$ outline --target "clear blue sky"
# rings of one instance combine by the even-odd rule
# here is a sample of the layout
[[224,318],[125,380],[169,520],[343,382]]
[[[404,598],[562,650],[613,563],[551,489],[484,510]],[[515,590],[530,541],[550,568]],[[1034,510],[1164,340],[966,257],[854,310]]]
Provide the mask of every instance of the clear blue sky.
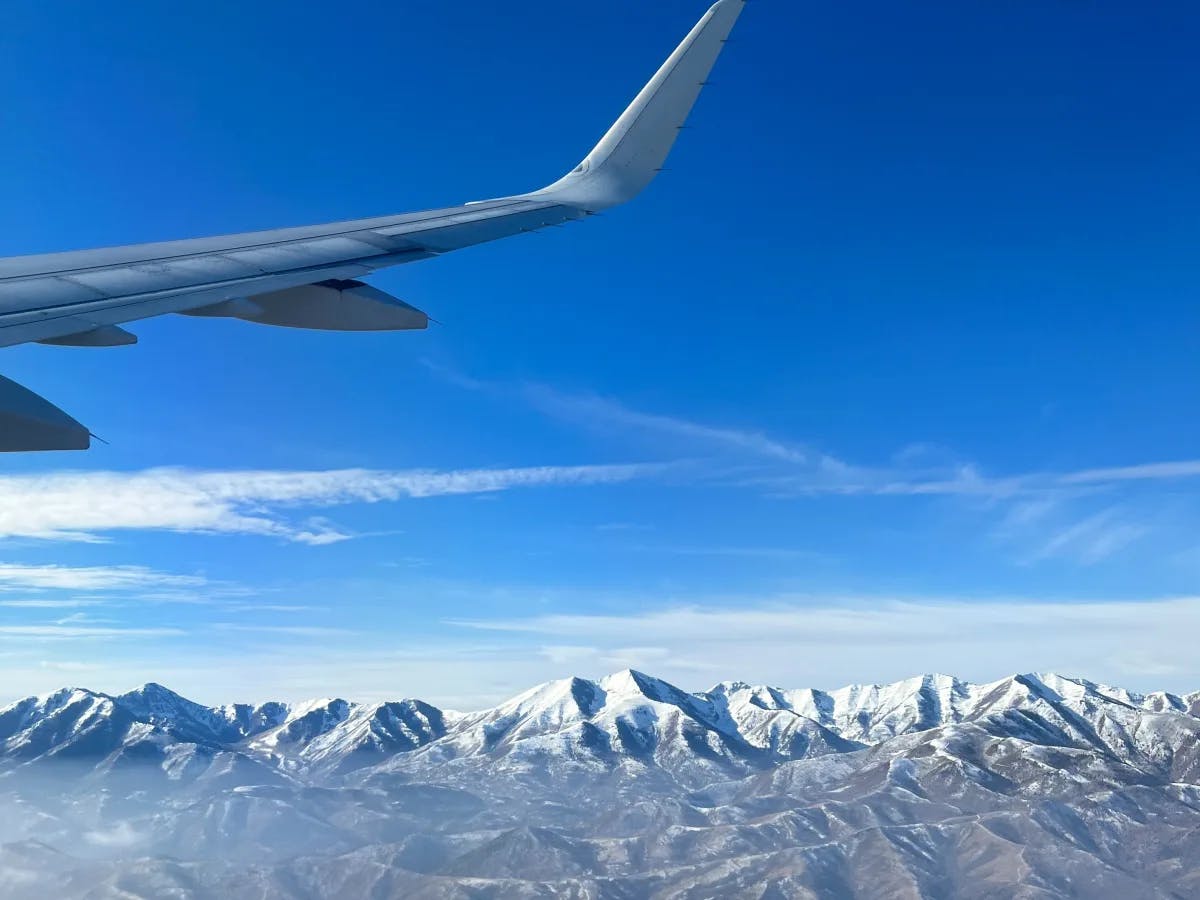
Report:
[[[0,372],[48,396],[112,443],[86,454],[6,457],[0,496],[0,662],[9,695],[75,682],[114,691],[154,677],[209,701],[332,693],[406,695],[470,706],[542,678],[639,666],[696,688],[729,677],[829,686],[945,668],[975,679],[1051,667],[1140,687],[1200,688],[1200,663],[1179,635],[1200,625],[1197,513],[1200,176],[1200,15],[1191,4],[755,3],[750,4],[664,176],[635,204],[582,224],[387,271],[372,280],[445,323],[425,334],[330,335],[170,317],[138,324],[139,347],[105,352],[29,346],[0,351]],[[0,40],[0,256],[306,224],[438,206],[536,188],[574,166],[704,9],[694,0],[410,4],[369,2],[43,3],[15,0]]]

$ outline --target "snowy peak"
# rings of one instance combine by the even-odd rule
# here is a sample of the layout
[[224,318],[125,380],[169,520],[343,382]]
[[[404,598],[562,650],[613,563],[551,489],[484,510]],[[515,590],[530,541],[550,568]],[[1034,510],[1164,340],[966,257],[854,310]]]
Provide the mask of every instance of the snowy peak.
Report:
[[887,685],[851,686],[830,693],[833,711],[831,724],[849,737],[871,743],[901,734],[925,730],[961,720],[970,701],[970,690],[955,678],[942,675],[924,675]]
[[559,725],[595,715],[607,703],[607,693],[599,684],[580,678],[569,678],[538,685],[496,708],[498,714],[523,721],[530,721],[549,726]]
[[633,670],[625,670],[596,681],[574,678],[543,684],[493,709],[466,716],[446,729],[446,735],[407,759],[396,759],[389,768],[410,772],[446,765],[456,771],[498,766],[512,772],[555,771],[600,774],[654,768],[686,783],[697,784],[713,777],[737,775],[767,764],[779,754],[790,758],[856,749],[820,726],[789,713],[787,722],[776,725],[754,722],[744,731],[724,694],[689,693],[661,679]]
[[744,682],[724,682],[717,685],[708,692],[710,697],[723,697],[727,702],[748,704],[765,711],[793,711],[794,707],[792,702],[783,691],[773,687],[762,685],[751,685]]
[[831,692],[809,689],[787,691],[775,687],[734,682],[719,684],[709,694],[726,698],[733,715],[746,715],[751,707],[760,711],[790,712],[834,731],[851,741],[872,743],[900,734],[923,730],[962,720],[972,695],[971,687],[950,676],[930,674],[885,685],[852,685]]
[[113,698],[113,702],[139,722],[154,725],[177,734],[181,739],[200,742],[223,740],[226,723],[212,710],[195,703],[158,684],[149,683],[140,688]]
[[447,714],[421,701],[406,700],[354,708],[346,718],[310,741],[300,750],[298,757],[307,767],[322,769],[330,773],[344,773],[382,762],[396,754],[411,752],[444,736],[446,732]]
[[663,681],[632,669],[626,669],[603,678],[598,684],[607,692],[622,697],[643,697],[659,702],[670,702],[669,698],[680,692],[677,688]]
[[65,688],[52,694],[36,697],[30,697],[0,709],[0,740],[7,740],[39,721],[54,715],[65,707],[82,702],[87,703],[102,697],[80,689]]
[[277,726],[256,736],[253,741],[253,746],[285,753],[290,749],[301,749],[311,741],[345,722],[354,710],[354,706],[344,699],[320,699],[301,704],[290,710],[282,722]]
[[29,698],[0,710],[0,755],[8,761],[26,762],[43,756],[67,757],[103,753],[121,744],[135,723],[134,719],[116,706],[110,697],[78,689],[64,689],[48,696]]
[[162,728],[180,739],[197,743],[223,745],[232,744],[278,726],[287,719],[289,712],[285,704],[269,703],[256,707],[241,704],[214,708],[202,706],[156,683],[149,683],[140,688],[113,698],[114,702],[139,721]]
[[316,700],[290,707],[282,703],[204,707],[156,683],[114,697],[76,688],[22,700],[0,710],[0,767],[59,758],[98,759],[140,753],[175,773],[215,765],[264,764],[292,777],[340,777],[375,768],[411,773],[448,766],[453,769],[498,767],[530,773],[557,767],[583,772],[611,772],[630,767],[652,767],[688,784],[698,784],[803,759],[851,752],[904,736],[971,726],[995,735],[1099,749],[1151,770],[1193,765],[1185,740],[1199,728],[1200,695],[1140,694],[1055,674],[1020,674],[987,684],[972,684],[934,673],[883,685],[853,685],[828,692],[726,681],[706,692],[690,693],[646,673],[627,669],[596,681],[576,677],[541,684],[494,708],[464,715],[448,713],[418,699],[359,705],[340,698]]
[[256,706],[245,704],[236,704],[219,707],[214,710],[236,734],[250,738],[283,724],[291,712],[286,704],[278,702],[269,702]]
[[[1010,896],[1031,884],[1048,897],[1090,897],[1193,896],[1200,817],[1200,695],[1145,694],[1053,674],[1024,674],[976,685],[939,674],[822,692],[730,681],[694,694],[642,672],[627,670],[596,680],[570,678],[543,684],[493,708],[462,716],[416,700],[363,704],[338,699],[207,708],[153,683],[117,697],[72,688],[0,708],[0,795],[24,792],[2,825],[29,848],[0,858],[0,870],[53,874],[58,865],[38,847],[85,848],[89,867],[109,851],[130,861],[118,883],[141,896],[228,896],[228,865],[248,865],[269,881],[247,885],[255,896],[321,896],[334,884],[392,896],[475,895],[481,884],[511,883],[513,896],[540,896],[600,871],[622,896],[642,896],[650,885],[681,886],[691,896]],[[195,857],[221,862],[207,894],[196,891]],[[169,862],[141,881],[154,857]],[[51,889],[32,896],[86,897]],[[328,854],[327,865],[305,854]]]
[[1119,688],[1053,674],[1020,674],[985,684],[971,684],[947,675],[929,674],[882,685],[875,684],[853,685],[828,692],[810,689],[788,690],[742,682],[724,682],[707,693],[710,697],[723,699],[735,720],[759,720],[765,712],[789,712],[822,725],[846,740],[871,745],[901,735],[1002,715],[1011,710],[1029,710],[1048,716],[1070,730],[1079,730],[1078,716],[1088,718],[1103,713],[1120,716],[1133,712],[1174,712],[1193,715],[1200,712],[1200,704],[1178,696],[1160,692],[1144,696]]
[[113,698],[130,709],[140,708],[149,712],[161,712],[165,714],[171,714],[181,709],[190,708],[200,710],[204,708],[159,684],[150,682],[137,689]]

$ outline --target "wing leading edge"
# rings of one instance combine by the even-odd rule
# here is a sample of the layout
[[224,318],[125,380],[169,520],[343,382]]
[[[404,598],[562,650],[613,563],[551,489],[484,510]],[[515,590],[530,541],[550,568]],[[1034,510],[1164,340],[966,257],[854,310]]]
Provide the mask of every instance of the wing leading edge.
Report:
[[[273,325],[334,330],[400,330],[425,328],[425,314],[359,281],[379,269],[438,256],[451,251],[579,219],[634,199],[660,171],[746,1],[720,0],[703,17],[577,169],[547,187],[529,193],[425,212],[218,237],[0,259],[0,347],[32,342],[71,346],[115,346],[136,341],[121,324],[168,313],[231,317]],[[0,390],[0,450],[77,449],[88,447],[85,428],[39,397]],[[39,427],[24,426],[36,405]]]

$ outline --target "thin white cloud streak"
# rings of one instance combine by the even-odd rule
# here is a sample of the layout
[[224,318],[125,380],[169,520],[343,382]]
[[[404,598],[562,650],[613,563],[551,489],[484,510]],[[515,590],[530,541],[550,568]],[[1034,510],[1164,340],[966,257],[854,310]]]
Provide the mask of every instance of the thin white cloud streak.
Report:
[[86,612],[76,612],[56,620],[52,623],[59,626],[87,624],[90,625],[105,625],[114,624],[115,620],[104,618],[105,619],[98,618]]
[[1040,547],[1029,556],[1031,562],[1054,558],[1065,558],[1072,559],[1084,565],[1094,565],[1107,559],[1136,542],[1149,532],[1144,525],[1122,519],[1119,509],[1108,509],[1085,518],[1068,526],[1052,532]]
[[54,661],[50,660],[42,660],[39,664],[40,668],[60,672],[87,672],[97,670],[97,665],[67,660]]
[[1000,500],[1109,487],[1124,482],[1186,479],[1200,477],[1200,459],[1064,472],[1038,472],[989,477],[975,464],[946,461],[938,466],[903,465],[947,452],[924,445],[913,445],[898,453],[895,466],[860,466],[814,450],[806,444],[786,441],[757,430],[723,427],[684,418],[634,409],[619,400],[587,392],[566,392],[542,383],[509,384],[479,380],[452,368],[426,360],[424,365],[440,379],[466,390],[516,397],[546,416],[595,431],[651,434],[688,442],[687,453],[700,453],[718,448],[733,452],[746,460],[778,465],[772,473],[741,479],[741,485],[759,487],[781,496],[842,495],[917,497],[962,497],[986,500]]
[[761,560],[792,561],[804,560],[811,561],[824,559],[821,555],[812,551],[803,549],[765,546],[679,546],[654,545],[634,545],[627,548],[632,552],[673,556],[694,557],[737,558]]
[[1013,549],[1019,564],[1030,565],[1050,560],[1065,560],[1084,566],[1097,565],[1128,549],[1150,535],[1153,530],[1142,517],[1146,515],[1145,509],[1135,513],[1125,506],[1115,505],[1082,515],[1072,511],[1077,504],[1068,503],[1064,496],[1048,495],[1013,502],[991,534],[992,539]]
[[164,530],[196,533],[261,535],[310,544],[327,544],[350,537],[322,520],[298,524],[285,518],[282,511],[299,508],[324,508],[359,503],[371,504],[410,498],[493,493],[519,488],[616,484],[661,472],[661,465],[611,465],[439,471],[422,470],[400,471],[345,470],[327,471],[202,471],[183,469],[159,469],[136,472],[86,472],[0,477],[0,536],[64,540],[94,539],[113,530]]
[[1011,599],[952,602],[854,599],[810,605],[784,599],[767,605],[719,608],[684,606],[627,615],[552,614],[525,618],[449,620],[448,624],[477,630],[596,640],[637,636],[653,643],[701,640],[716,641],[763,639],[808,644],[844,639],[906,643],[914,639],[929,642],[954,641],[987,628],[1015,629],[1035,621],[1048,625],[1074,624],[1087,630],[1136,617],[1139,621],[1162,609],[1190,609],[1200,616],[1200,596],[1148,602],[1040,602]]
[[758,430],[715,426],[679,417],[636,410],[615,399],[592,393],[568,393],[538,382],[526,382],[518,385],[492,382],[477,379],[448,366],[426,359],[421,363],[433,374],[444,382],[468,391],[517,396],[534,409],[552,418],[593,430],[623,430],[703,444],[710,448],[721,448],[747,453],[753,456],[796,464],[810,464],[821,458],[807,448],[777,440]]
[[228,607],[228,611],[237,613],[252,612],[282,613],[291,614],[303,614],[328,611],[328,607],[278,604],[240,604]]
[[0,563],[0,590],[30,589],[39,590],[85,590],[98,591],[138,589],[156,587],[199,587],[206,584],[206,579],[200,576],[180,575],[160,572],[141,566],[72,567],[55,565],[37,566]]
[[175,628],[97,627],[50,624],[48,625],[16,625],[0,626],[0,636],[31,638],[67,639],[116,638],[156,638],[179,637],[188,634],[184,630]]
[[535,408],[556,418],[592,428],[606,429],[615,428],[667,436],[735,450],[757,456],[795,464],[811,464],[815,457],[809,450],[774,439],[759,431],[713,426],[682,418],[638,411],[612,399],[593,394],[566,394],[540,384],[525,385],[523,393]]
[[[469,629],[411,645],[404,636],[380,634],[375,642],[329,634],[314,642],[309,636],[278,634],[257,653],[176,641],[167,652],[147,641],[120,655],[94,650],[82,640],[70,643],[63,661],[88,673],[88,686],[115,694],[154,679],[205,703],[338,696],[369,701],[418,697],[446,708],[475,709],[497,703],[539,682],[574,675],[598,677],[624,667],[639,668],[690,690],[702,690],[721,680],[742,680],[787,688],[812,687],[833,688],[850,683],[884,683],[935,670],[983,683],[1022,671],[1056,671],[1144,691],[1162,689],[1185,693],[1200,688],[1200,660],[1194,652],[1194,636],[1200,628],[1200,596],[1138,602],[1048,602],[992,600],[969,602],[840,600],[831,598],[810,604],[758,602],[743,608],[669,608],[632,615],[574,615],[474,621]],[[59,688],[63,677],[43,643],[27,663],[0,659],[0,680],[7,698]]]
[[[1194,636],[1200,628],[1200,596],[1140,602],[1094,602],[987,600],[967,602],[846,600],[807,605],[785,602],[724,609],[681,607],[630,615],[550,615],[525,618],[455,622],[479,633],[505,635],[521,648],[535,642],[544,659],[560,673],[602,674],[616,657],[692,688],[704,687],[700,673],[708,672],[714,680],[734,678],[790,687],[832,687],[851,682],[886,682],[916,674],[915,670],[945,672],[981,682],[1019,671],[1060,671],[1143,690],[1168,689],[1183,692],[1200,688],[1200,659],[1195,655]],[[633,635],[641,646],[655,649],[642,655],[628,644]]]
[[65,600],[33,599],[31,600],[10,600],[0,601],[0,608],[25,609],[75,609],[103,605],[105,601],[89,599],[71,599]]
[[1200,477],[1200,460],[1184,460],[1180,461],[1145,464],[1123,467],[1090,469],[1072,473],[1062,476],[1061,481],[1066,484],[1086,484],[1154,480],[1174,480]]
[[949,470],[911,470],[861,467],[846,465],[840,469],[832,467],[816,474],[809,472],[775,474],[750,482],[773,488],[777,493],[897,496],[953,496],[1003,500],[1027,497],[1070,496],[1118,486],[1131,482],[1177,481],[1200,477],[1200,460],[1148,464],[1126,467],[1089,469],[1071,472],[1036,472],[1005,476],[988,476],[974,464],[961,464]]
[[310,638],[349,637],[360,633],[353,630],[333,627],[308,626],[247,625],[232,623],[215,623],[212,627],[219,631],[252,634],[285,636],[289,637]]

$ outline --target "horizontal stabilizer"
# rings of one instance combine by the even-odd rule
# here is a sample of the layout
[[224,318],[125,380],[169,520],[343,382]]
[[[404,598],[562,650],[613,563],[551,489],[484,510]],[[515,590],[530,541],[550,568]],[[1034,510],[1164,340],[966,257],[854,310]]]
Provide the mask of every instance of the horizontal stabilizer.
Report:
[[83,347],[110,347],[135,345],[138,341],[137,336],[121,327],[113,325],[106,325],[85,331],[57,337],[41,339],[38,343],[56,346]]
[[48,401],[13,381],[0,376],[0,452],[60,450],[87,450],[91,444],[89,430]]

